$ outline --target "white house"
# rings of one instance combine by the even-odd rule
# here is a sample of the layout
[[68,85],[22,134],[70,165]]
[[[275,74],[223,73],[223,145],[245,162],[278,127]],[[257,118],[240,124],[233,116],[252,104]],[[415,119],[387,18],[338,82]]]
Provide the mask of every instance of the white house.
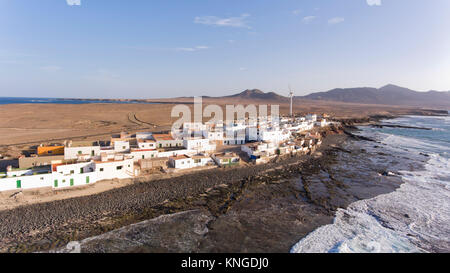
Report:
[[247,127],[245,133],[246,131],[246,135],[245,137],[247,142],[250,141],[257,141],[259,137],[259,131],[258,127]]
[[114,179],[116,178],[120,179],[129,178],[134,176],[134,162],[132,158],[126,158],[122,157],[122,159],[117,157],[114,159],[103,159],[99,161],[95,161],[96,171],[98,180]]
[[313,129],[314,125],[314,122],[308,122],[304,121],[306,122],[302,122],[298,125],[300,126],[299,131],[300,132],[304,131],[308,131],[312,129]]
[[250,159],[255,159],[260,157],[271,156],[276,154],[277,146],[272,143],[268,143],[258,142],[256,143],[248,143],[244,145],[241,146],[241,151],[246,152]]
[[229,166],[236,165],[240,164],[240,157],[234,153],[218,153],[212,155],[212,159],[216,162],[217,165],[222,167],[225,166]]
[[50,172],[50,174],[32,175],[26,175],[14,177],[0,178],[0,191],[16,190],[21,189],[29,189],[47,187],[52,187],[53,176]]
[[223,141],[224,139],[224,134],[223,130],[214,130],[210,131],[204,131],[203,133],[203,137],[208,139],[212,141]]
[[289,140],[291,136],[291,134],[289,130],[272,129],[270,130],[264,130],[260,131],[259,137],[260,139],[258,140],[265,142],[271,142],[275,144],[278,144],[285,141]]
[[222,120],[218,120],[214,121],[209,121],[205,123],[206,127],[206,131],[214,131],[218,130],[223,131],[224,124]]
[[90,184],[97,182],[97,175],[95,171],[95,164],[93,161],[89,162],[75,163],[65,161],[57,164],[52,164],[53,175],[53,179],[52,183],[53,188],[64,188],[69,187],[80,186]]
[[47,167],[33,168],[28,170],[16,171],[12,170],[10,174],[12,177],[4,178],[0,178],[0,191],[24,189],[30,189],[46,187],[60,188],[77,186],[96,182],[96,174],[94,170],[95,166],[92,162],[88,162],[71,164],[70,162],[64,161],[60,161]]
[[224,144],[227,145],[245,144],[246,134],[246,126],[242,121],[238,121],[234,123],[228,123],[226,127],[225,132]]
[[310,114],[306,115],[305,119],[308,121],[314,122],[317,121],[317,115],[315,114]]
[[316,126],[320,127],[324,127],[328,125],[328,121],[327,123],[326,119],[321,119],[320,121],[316,121],[315,124]]
[[116,153],[125,152],[129,152],[130,150],[130,145],[129,141],[120,140],[116,140],[115,142],[114,140],[114,150]]
[[215,151],[216,147],[216,145],[215,144],[211,144],[209,139],[197,138],[190,138],[188,139],[184,139],[183,142],[183,146],[188,150],[195,150],[199,152],[211,152]]
[[189,132],[196,131],[202,131],[206,130],[206,125],[200,122],[186,122],[184,123],[183,124],[183,130],[186,131],[191,131]]
[[181,147],[183,144],[183,140],[181,139],[174,139],[171,134],[153,134],[153,137],[156,142],[156,147],[158,148],[177,147]]
[[151,139],[145,139],[139,138],[141,139],[137,139],[137,144],[139,149],[155,149],[157,148],[156,141],[155,141]]
[[136,135],[136,139],[138,139],[149,140],[153,138],[153,133],[151,132],[137,132]]
[[180,155],[192,155],[197,153],[199,153],[195,150],[179,149],[181,150],[162,151],[159,151],[157,155],[157,157],[176,157]]
[[69,162],[65,161],[65,162],[53,164],[52,165],[53,172],[55,172],[62,175],[81,174],[95,171],[95,163],[93,162],[83,162],[79,163]]
[[201,149],[204,147],[209,145],[209,140],[207,139],[196,137],[198,138],[194,138],[184,139],[183,141],[183,145],[186,149],[190,150],[194,150]]
[[169,158],[169,166],[170,166],[176,169],[185,169],[192,168],[193,166],[193,159],[185,155],[180,155],[178,156]]
[[210,165],[215,165],[214,161],[210,156],[204,155],[193,155],[195,156],[191,156],[191,157],[193,161],[192,166],[194,167],[198,167]]
[[157,150],[149,149],[131,149],[130,153],[126,155],[128,155],[136,162],[139,160],[143,159],[147,159],[154,158],[158,157],[158,152]]
[[67,160],[77,159],[81,156],[87,157],[91,157],[99,156],[101,152],[101,147],[99,146],[84,146],[80,147],[74,146],[76,147],[65,147],[64,150],[64,159]]

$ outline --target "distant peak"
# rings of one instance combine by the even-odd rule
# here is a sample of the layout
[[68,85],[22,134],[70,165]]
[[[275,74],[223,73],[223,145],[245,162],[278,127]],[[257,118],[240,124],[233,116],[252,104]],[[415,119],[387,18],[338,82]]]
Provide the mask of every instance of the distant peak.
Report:
[[379,89],[395,88],[397,88],[408,89],[397,85],[392,84],[388,84],[384,86]]
[[266,93],[258,89],[249,89],[237,94],[229,96],[227,97],[238,97],[248,99],[268,99],[275,100],[284,99],[284,97],[274,92],[270,92]]
[[247,89],[240,94],[264,94],[264,92],[258,89]]

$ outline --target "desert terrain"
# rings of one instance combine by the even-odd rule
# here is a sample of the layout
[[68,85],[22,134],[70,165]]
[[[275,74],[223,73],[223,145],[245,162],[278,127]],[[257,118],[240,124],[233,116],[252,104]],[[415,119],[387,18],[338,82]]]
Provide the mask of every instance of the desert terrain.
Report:
[[[123,131],[133,132],[138,131],[158,131],[169,130],[172,124],[178,117],[171,118],[171,110],[177,104],[186,104],[193,110],[193,98],[179,98],[178,99],[152,100],[154,102],[164,102],[160,104],[141,104],[137,103],[129,104],[102,103],[98,104],[22,104],[0,105],[0,158],[16,157],[25,151],[29,150],[42,143],[61,143],[65,140],[109,140],[111,134]],[[417,108],[396,106],[345,103],[296,99],[294,103],[294,112],[298,114],[315,113],[319,114],[326,113],[337,119],[358,118],[374,115],[389,115],[416,114],[425,112]],[[242,105],[254,104],[279,105],[281,115],[289,114],[289,102],[285,100],[263,100],[238,98],[203,98],[203,108],[212,103],[223,107],[228,104]]]
[[[278,231],[285,230],[269,246],[259,237],[274,236],[260,231],[255,234],[256,242],[243,249],[238,245],[222,243],[223,238],[212,232],[199,248],[192,248],[188,251],[234,251],[238,252],[275,250],[283,253],[301,237],[319,226],[331,222],[334,211],[339,207],[344,207],[355,199],[347,200],[347,196],[358,196],[356,200],[366,197],[367,191],[360,191],[359,183],[355,188],[356,192],[347,193],[349,186],[336,185],[343,189],[335,191],[344,194],[331,197],[324,196],[322,187],[312,188],[316,181],[310,180],[308,171],[310,165],[314,176],[324,168],[330,172],[329,164],[335,161],[336,151],[343,155],[349,152],[336,147],[345,144],[346,137],[342,135],[327,139],[317,154],[319,161],[309,162],[306,157],[288,159],[272,164],[249,168],[244,167],[228,170],[207,170],[185,174],[166,174],[136,179],[103,181],[89,188],[79,188],[56,192],[49,189],[2,193],[0,197],[0,213],[3,219],[12,219],[1,229],[3,240],[0,245],[0,251],[21,252],[51,249],[64,246],[69,240],[80,240],[135,223],[167,214],[200,209],[206,213],[206,219],[217,219],[209,224],[219,231],[227,227],[229,220],[239,226],[244,225],[250,214],[254,214],[254,203],[246,203],[248,198],[237,198],[237,206],[231,206],[230,196],[240,196],[246,182],[256,181],[255,189],[244,193],[255,194],[255,199],[262,204],[281,198],[285,201],[273,205],[273,210],[266,211],[248,224],[249,231],[260,225],[259,219],[279,217],[279,208],[289,208],[287,204],[293,200],[299,200],[297,212],[285,211],[288,226],[274,227]],[[60,143],[67,139],[109,140],[111,134],[123,131],[155,131],[168,130],[175,119],[170,117],[172,107],[177,104],[175,100],[158,104],[45,104],[0,105],[0,129],[3,133],[0,137],[0,152],[5,157],[13,157],[42,143]],[[433,114],[433,111],[406,107],[295,100],[294,113],[301,115],[308,113],[327,114],[336,119],[361,121],[370,116],[387,116],[407,114]],[[282,116],[289,113],[289,101],[247,100],[240,98],[218,99],[204,98],[203,107],[209,104],[217,104],[223,107],[228,104],[279,104]],[[272,187],[278,188],[279,180],[288,179],[292,185],[287,188],[281,187],[275,196],[266,196],[268,192],[272,194]],[[289,162],[296,165],[295,170],[276,171],[268,177],[261,180],[260,175],[275,168],[290,168]],[[142,251],[176,252],[180,249],[160,249],[162,242],[154,241],[155,247]],[[393,191],[399,184],[391,181],[382,187],[382,193]],[[19,225],[27,229],[24,236],[11,233]],[[371,178],[379,177],[373,166],[367,165]],[[298,187],[298,170],[306,176],[302,178],[302,187]],[[240,232],[229,236],[241,239],[247,227]],[[25,225],[20,215],[33,215]],[[188,99],[178,100],[192,108],[193,104]],[[24,242],[33,243],[31,248],[23,248]],[[371,191],[370,197],[380,193],[379,189]],[[141,251],[132,247],[122,251]],[[242,211],[242,215],[236,218],[235,213]],[[297,214],[307,208],[310,212]],[[332,153],[324,158],[319,155]],[[363,150],[358,148],[352,155]],[[222,209],[224,201],[227,209]],[[215,245],[225,245],[216,249]],[[262,187],[268,183],[271,187]],[[12,215],[19,216],[13,219]]]

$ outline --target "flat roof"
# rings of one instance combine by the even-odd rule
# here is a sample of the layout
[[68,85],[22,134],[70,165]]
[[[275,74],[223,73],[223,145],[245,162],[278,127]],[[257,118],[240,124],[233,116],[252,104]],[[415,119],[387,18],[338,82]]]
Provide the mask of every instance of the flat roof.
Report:
[[153,134],[153,138],[157,141],[170,140],[176,140],[169,134]]
[[90,147],[100,147],[99,143],[95,142],[74,142],[70,144],[71,145],[66,147],[68,148],[73,148]]
[[129,160],[125,158],[121,160],[109,159],[106,161],[100,161],[102,160],[98,161],[99,160],[93,161],[97,164],[109,163],[116,162],[124,162],[125,160]]
[[142,143],[142,142],[145,143],[155,143],[155,141],[150,139],[137,139],[137,142]]
[[240,157],[237,154],[233,153],[221,153],[213,155],[216,157],[223,158],[231,158]]
[[140,159],[140,161],[165,161],[169,160],[169,157],[156,157],[152,158]]
[[132,147],[131,152],[142,152],[153,151],[157,152],[157,150],[155,149],[139,149],[133,148]]
[[179,155],[175,157],[169,157],[172,159],[177,160],[187,159],[191,158],[185,155]]
[[204,155],[195,155],[193,156],[190,157],[194,159],[205,158],[210,158],[210,156]]

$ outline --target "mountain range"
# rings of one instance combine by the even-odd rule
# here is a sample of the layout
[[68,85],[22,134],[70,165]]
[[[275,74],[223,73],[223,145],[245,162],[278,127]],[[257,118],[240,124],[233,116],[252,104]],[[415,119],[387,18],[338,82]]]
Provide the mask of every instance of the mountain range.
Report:
[[[296,96],[295,99],[301,99],[344,102],[350,103],[373,104],[393,105],[410,106],[425,106],[446,107],[450,107],[450,91],[446,91],[442,92],[436,91],[421,92],[390,84],[379,88],[362,87],[358,88],[338,88],[323,92],[318,92],[303,96]],[[223,98],[240,98],[244,99],[275,100],[288,100],[288,97],[282,96],[274,92],[270,92],[266,93],[257,89],[250,89],[237,94],[225,97]]]

